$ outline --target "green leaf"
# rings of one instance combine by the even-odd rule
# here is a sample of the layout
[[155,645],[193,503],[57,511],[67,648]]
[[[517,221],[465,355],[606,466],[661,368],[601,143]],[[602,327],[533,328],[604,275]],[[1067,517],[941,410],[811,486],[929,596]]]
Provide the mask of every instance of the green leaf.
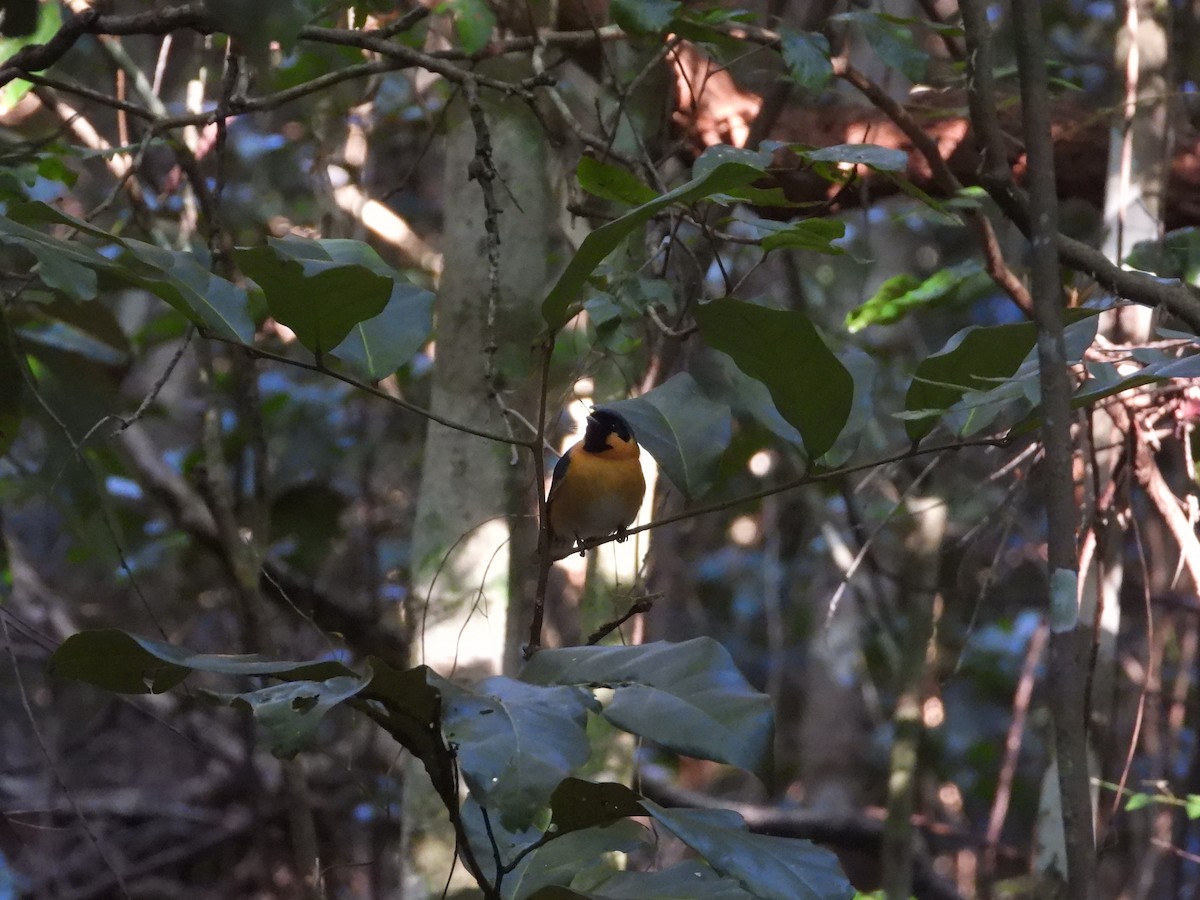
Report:
[[580,158],[576,171],[576,176],[581,187],[592,195],[611,201],[635,205],[651,202],[658,197],[658,193],[624,168],[598,160],[591,156],[585,155]]
[[755,900],[756,895],[746,890],[734,879],[719,875],[709,866],[698,860],[690,859],[664,870],[649,872],[627,871],[617,872],[598,886],[588,891],[588,896],[597,900]]
[[905,151],[876,145],[864,144],[851,144],[833,145],[813,150],[802,150],[796,151],[800,156],[812,162],[841,163],[866,166],[879,172],[902,172],[907,169],[908,155]]
[[612,0],[610,9],[614,22],[629,34],[663,34],[670,27],[672,20],[679,11],[681,4],[678,0]]
[[504,900],[532,900],[535,896],[540,898],[588,896],[565,890],[585,868],[597,863],[607,854],[615,852],[629,852],[644,847],[651,835],[645,827],[624,818],[608,826],[591,828],[567,833],[550,841],[527,855],[503,881],[501,891]]
[[701,354],[694,368],[696,380],[704,394],[716,402],[729,406],[734,412],[748,417],[764,427],[781,439],[798,446],[803,445],[800,432],[780,414],[766,385],[741,371],[730,356],[710,348],[700,348]]
[[613,689],[612,699],[603,708],[602,715],[618,728],[646,737],[677,753],[736,765],[764,776],[770,768],[774,726],[770,698],[755,691],[738,671],[727,651],[712,638],[702,637],[679,643],[656,642],[636,647],[577,647],[539,651],[520,673],[521,680],[534,684],[553,685],[607,686]]
[[[1036,331],[1033,323],[1023,322],[1013,324],[967,328],[953,336],[941,351],[928,357],[918,365],[905,399],[905,410],[947,410],[969,391],[989,390],[997,381],[1011,377],[1034,346]],[[907,420],[904,426],[911,440],[918,441],[933,430],[935,419]]]
[[444,681],[435,681],[443,700],[442,727],[447,740],[457,747],[457,759],[469,789],[481,805],[498,810],[505,827],[514,830],[528,826],[537,812],[548,804],[554,790],[563,779],[588,760],[590,749],[586,732],[587,710],[595,703],[587,692],[575,686],[543,687],[503,677],[487,678],[473,692]]
[[220,694],[213,692],[205,692],[207,696],[232,705],[240,705],[248,708],[267,733],[273,755],[287,760],[312,745],[317,729],[327,713],[335,706],[359,694],[369,681],[369,674],[367,678],[356,676],[338,676],[322,681],[295,681],[237,694]]
[[854,896],[854,890],[842,872],[836,856],[807,840],[752,834],[745,830],[745,823],[738,814],[725,810],[666,809],[644,799],[641,804],[655,820],[707,860],[717,873],[735,879],[755,897],[764,900],[847,900]]
[[1135,793],[1130,795],[1124,807],[1125,811],[1135,811],[1149,806],[1153,800],[1152,796],[1144,793]]
[[410,283],[399,280],[393,284],[391,294],[383,311],[373,318],[355,324],[344,341],[334,349],[333,355],[349,363],[371,380],[376,381],[391,375],[401,366],[411,360],[429,339],[433,326],[433,293]]
[[22,385],[23,379],[19,362],[12,354],[12,341],[5,318],[0,314],[0,457],[8,452],[16,437],[22,420],[21,398],[23,391]]
[[[24,47],[33,44],[45,44],[57,33],[62,24],[60,6],[57,2],[39,2],[37,6],[37,28],[30,34],[17,37],[6,37],[0,41],[0,60],[8,60]],[[21,79],[12,79],[0,92],[0,113],[8,113],[33,88],[32,83]]]
[[804,315],[796,311],[776,310],[727,298],[700,305],[694,314],[707,345],[730,355],[743,372],[766,385],[778,410],[802,435],[805,448],[811,458],[818,458],[832,446],[848,420],[854,401],[854,386],[852,376],[826,345],[814,326]]
[[489,43],[496,24],[496,17],[485,0],[447,0],[437,7],[438,12],[449,12],[453,17],[453,27],[464,51],[471,55],[481,50]]
[[272,316],[293,330],[302,344],[317,355],[332,351],[342,343],[355,325],[374,318],[383,312],[393,294],[393,273],[367,245],[355,241],[333,240],[306,241],[294,238],[268,239],[267,246],[236,249],[235,254],[239,267],[263,289]]
[[1190,226],[1167,232],[1161,240],[1145,241],[1136,244],[1126,258],[1125,262],[1132,267],[1150,272],[1164,278],[1178,278],[1192,284],[1200,283],[1200,228]]
[[[779,223],[778,229],[767,226],[769,233],[762,239],[762,247],[767,252],[782,248],[808,250],[830,255],[844,255],[845,250],[832,244],[832,241],[845,237],[845,224],[841,220],[816,218],[800,220],[792,223]],[[761,223],[755,223],[763,227],[766,220]]]
[[1185,802],[1185,810],[1187,817],[1191,820],[1200,819],[1200,795],[1194,794],[1187,794]]
[[637,398],[605,404],[628,419],[640,445],[653,456],[672,483],[689,498],[700,496],[711,486],[716,476],[720,458],[731,441],[732,422],[729,408],[706,397],[690,373],[678,373],[663,384]]
[[827,85],[833,74],[830,59],[830,46],[827,38],[819,33],[783,28],[780,32],[781,55],[790,76],[799,85],[811,91],[819,91]]
[[641,795],[622,784],[611,782],[595,783],[571,777],[565,779],[555,788],[551,798],[552,826],[559,834],[592,827],[608,825],[621,818],[642,816],[644,812],[639,805]]
[[126,250],[119,258],[118,265],[105,270],[105,275],[121,283],[142,288],[162,299],[191,321],[226,339],[248,344],[252,342],[255,329],[250,314],[247,294],[242,288],[214,274],[199,264],[193,254],[161,248],[131,239],[124,239],[123,244]]
[[270,675],[282,678],[305,679],[326,679],[338,676],[358,676],[340,663],[321,661],[273,661],[257,655],[219,655],[197,654],[187,649],[113,629],[80,632],[69,637],[53,652],[48,663],[48,671],[55,676],[84,682],[118,693],[161,693],[180,683],[194,671],[203,671],[227,675]]
[[863,11],[839,14],[830,17],[831,21],[855,22],[861,27],[864,37],[886,64],[898,70],[912,82],[920,82],[923,78],[930,56],[916,45],[913,31],[910,27],[899,24],[891,18],[874,12]]
[[560,329],[573,316],[572,306],[578,302],[580,293],[588,278],[600,263],[631,233],[661,210],[673,204],[694,202],[748,183],[763,175],[761,170],[744,164],[734,163],[718,166],[703,176],[692,180],[636,208],[590,233],[584,240],[543,302],[542,315],[552,332]]
[[968,290],[988,280],[978,262],[970,260],[958,265],[940,270],[922,281],[909,274],[900,274],[886,280],[871,298],[847,314],[846,325],[851,334],[871,325],[883,325],[895,323],[914,310],[954,300]]

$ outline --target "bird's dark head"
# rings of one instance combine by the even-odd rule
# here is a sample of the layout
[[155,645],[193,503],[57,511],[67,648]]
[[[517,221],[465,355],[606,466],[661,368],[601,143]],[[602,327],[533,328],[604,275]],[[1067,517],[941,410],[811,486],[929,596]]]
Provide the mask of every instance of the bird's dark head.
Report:
[[610,441],[610,437],[619,440],[622,445],[634,444],[633,432],[627,420],[616,412],[601,408],[594,408],[588,417],[584,440],[584,448],[590,452],[598,453],[614,448],[615,442]]

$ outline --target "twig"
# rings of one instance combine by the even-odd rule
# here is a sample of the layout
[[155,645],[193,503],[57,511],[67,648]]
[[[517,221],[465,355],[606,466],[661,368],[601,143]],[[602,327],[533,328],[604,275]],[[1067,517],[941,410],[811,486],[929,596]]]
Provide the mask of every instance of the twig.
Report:
[[535,591],[534,609],[530,626],[529,641],[523,651],[524,658],[529,659],[540,648],[546,596],[550,573],[554,560],[547,511],[544,455],[541,449],[545,439],[547,414],[547,397],[549,386],[549,374],[554,350],[554,335],[547,335],[544,342],[538,400],[538,418],[533,457],[539,528],[537,556],[538,576]]
[[586,638],[586,645],[591,646],[597,644],[611,633],[636,615],[648,612],[652,609],[654,602],[663,598],[666,595],[660,592],[637,598],[626,612],[616,619],[602,625]]

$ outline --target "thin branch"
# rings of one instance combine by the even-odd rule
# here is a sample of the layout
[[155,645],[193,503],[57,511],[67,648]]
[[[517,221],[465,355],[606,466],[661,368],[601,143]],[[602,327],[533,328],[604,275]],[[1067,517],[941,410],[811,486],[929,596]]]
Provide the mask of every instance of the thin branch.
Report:
[[334,378],[359,390],[448,428],[500,443],[531,448],[538,445],[532,440],[523,440],[504,434],[479,429],[454,421],[388,393],[376,387],[330,368],[319,362],[310,363],[240,342],[205,330],[200,330],[203,337],[244,348],[251,355],[282,364],[315,372]]
[[587,646],[595,645],[636,615],[648,612],[652,609],[654,602],[664,598],[665,594],[660,592],[637,598],[625,612],[617,618],[602,625],[589,635],[586,641]]
[[1051,625],[1050,648],[1050,680],[1056,754],[1067,864],[1067,896],[1073,900],[1087,900],[1094,895],[1095,857],[1088,765],[1085,682],[1089,642],[1087,629],[1080,623],[1077,597],[1078,559],[1070,401],[1071,389],[1063,332],[1063,308],[1057,247],[1058,217],[1053,150],[1040,0],[1013,0],[1017,56],[1030,189],[1031,275],[1041,391],[1045,412],[1042,431],[1045,454],[1045,505],[1047,517],[1047,560],[1051,585],[1047,599]]

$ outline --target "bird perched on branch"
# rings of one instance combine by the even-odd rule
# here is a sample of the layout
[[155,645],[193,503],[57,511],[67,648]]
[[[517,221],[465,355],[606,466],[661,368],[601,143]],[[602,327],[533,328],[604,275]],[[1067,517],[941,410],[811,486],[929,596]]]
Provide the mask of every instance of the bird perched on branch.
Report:
[[568,449],[555,466],[550,492],[547,501],[547,513],[551,542],[570,543],[584,553],[583,543],[589,539],[606,537],[615,533],[619,542],[626,539],[626,530],[636,517],[645,491],[645,483],[639,460],[639,447],[628,422],[620,415],[607,409],[595,408],[588,417],[584,439]]

